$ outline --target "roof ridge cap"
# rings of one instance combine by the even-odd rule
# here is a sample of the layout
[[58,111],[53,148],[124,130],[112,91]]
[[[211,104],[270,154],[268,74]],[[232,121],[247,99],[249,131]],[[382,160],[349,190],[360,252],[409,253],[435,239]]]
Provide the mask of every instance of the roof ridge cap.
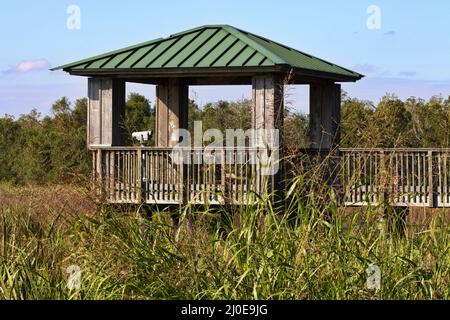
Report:
[[270,60],[275,64],[289,64],[271,50],[263,46],[246,35],[251,33],[234,27],[229,25],[225,25],[221,27],[234,36],[247,44]]

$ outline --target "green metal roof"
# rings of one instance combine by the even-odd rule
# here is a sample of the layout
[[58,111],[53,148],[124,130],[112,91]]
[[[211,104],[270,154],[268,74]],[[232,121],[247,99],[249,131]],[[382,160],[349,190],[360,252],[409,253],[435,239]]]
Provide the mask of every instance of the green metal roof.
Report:
[[344,77],[354,81],[364,77],[360,74],[270,40],[236,28],[228,25],[208,25],[174,34],[166,38],[161,38],[79,61],[58,67],[52,70],[62,69],[69,72],[75,72],[88,75],[92,71],[103,71],[114,72],[140,70],[153,71],[151,70],[206,68],[240,68],[285,66],[327,74],[332,78],[333,75]]

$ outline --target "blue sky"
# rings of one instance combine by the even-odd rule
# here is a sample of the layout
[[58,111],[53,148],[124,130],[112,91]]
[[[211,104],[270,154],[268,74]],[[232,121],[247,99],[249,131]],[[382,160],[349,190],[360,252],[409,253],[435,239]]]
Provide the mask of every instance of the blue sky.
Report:
[[[134,0],[122,1],[50,0],[32,1],[16,0],[3,3],[0,15],[0,27],[2,46],[0,53],[0,114],[20,115],[36,108],[44,114],[48,114],[52,102],[63,95],[75,99],[86,95],[86,79],[70,76],[62,72],[49,72],[48,68],[97,54],[164,36],[204,24],[229,24],[269,38],[362,73],[368,76],[360,82],[342,85],[352,96],[377,102],[385,93],[396,93],[402,98],[413,96],[426,98],[440,94],[445,97],[450,96],[450,1],[351,0],[279,1],[176,1],[146,1]],[[196,87],[191,89],[191,96],[196,98],[201,104],[222,98],[235,99],[250,96],[250,87]],[[308,112],[307,88],[293,88],[290,99],[294,108]],[[81,11],[81,29],[69,30],[66,23],[69,16],[66,11],[69,5],[77,5]],[[370,15],[366,10],[371,4],[380,7],[381,29],[369,29],[366,23]],[[130,86],[127,91],[139,91],[153,100],[154,94],[152,86]]]

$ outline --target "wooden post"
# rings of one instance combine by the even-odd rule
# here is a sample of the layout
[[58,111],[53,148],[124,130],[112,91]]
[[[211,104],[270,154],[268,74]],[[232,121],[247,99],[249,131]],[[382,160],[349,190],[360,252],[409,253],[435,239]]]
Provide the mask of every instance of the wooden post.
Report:
[[[173,135],[176,129],[188,129],[188,105],[189,101],[188,92],[188,86],[183,83],[180,79],[167,79],[163,84],[157,85],[156,90],[156,145],[159,147],[173,147],[179,143],[180,141],[178,137],[174,138]],[[187,202],[188,196],[188,188],[184,186],[186,178],[185,175],[185,168],[182,161],[176,168],[178,179],[180,186],[180,196],[179,200],[180,204]],[[180,149],[181,157],[183,154]]]
[[[256,135],[254,143],[254,146],[258,146],[262,143],[267,143],[272,152],[277,153],[275,159],[278,163],[274,164],[279,167],[275,172],[267,177],[267,190],[260,190],[264,193],[273,194],[279,199],[284,197],[284,175],[282,161],[278,161],[283,158],[283,131],[284,109],[284,99],[283,92],[284,86],[280,78],[274,75],[265,75],[261,76],[254,76],[252,80],[253,90],[253,101],[252,128],[258,130],[266,130],[263,137]],[[275,132],[270,130],[278,129],[278,137],[274,136]],[[257,172],[259,178],[262,172]],[[262,137],[265,141],[259,141]]]
[[[334,194],[342,192],[335,184],[335,169],[336,164],[328,158],[328,154],[322,152],[332,150],[340,141],[340,134],[339,130],[340,122],[340,114],[341,88],[339,84],[329,83],[323,83],[319,84],[310,84],[310,127],[309,131],[310,143],[310,148],[316,151],[320,162],[326,159],[327,163],[323,168],[322,178],[323,182],[333,190]],[[327,198],[330,196],[327,192]],[[325,155],[325,159],[321,156]]]
[[98,146],[119,146],[123,144],[123,127],[121,123],[124,114],[125,106],[125,81],[116,79],[102,79],[92,78],[88,80],[88,122],[87,139],[89,147]]
[[[267,76],[257,76],[253,77],[253,102],[252,125],[252,129],[278,129],[280,134],[279,141],[281,146],[282,138],[282,132],[284,116],[284,107],[283,84],[279,78],[275,76],[269,75]],[[267,137],[270,142],[274,142],[273,137]]]
[[156,88],[156,145],[159,147],[172,147],[180,142],[177,140],[171,140],[172,133],[179,128],[187,129],[188,125],[188,86],[181,83],[180,79],[168,79],[165,84],[158,85]]
[[339,144],[340,140],[340,115],[341,93],[341,86],[338,84],[310,84],[310,140],[312,149],[330,149]]

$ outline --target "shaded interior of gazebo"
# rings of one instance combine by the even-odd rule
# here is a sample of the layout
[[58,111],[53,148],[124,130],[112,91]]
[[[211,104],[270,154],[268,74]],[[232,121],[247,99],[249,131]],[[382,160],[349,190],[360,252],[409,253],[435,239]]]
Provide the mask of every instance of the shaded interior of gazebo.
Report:
[[[328,150],[339,145],[341,82],[354,82],[362,78],[360,74],[257,35],[226,25],[208,25],[68,64],[57,68],[74,75],[88,77],[88,147],[92,152],[95,177],[100,181],[108,200],[114,203],[182,204],[187,202],[203,204],[251,203],[263,193],[283,190],[283,170],[278,170],[265,180],[258,164],[248,164],[252,156],[251,150],[218,150],[217,159],[244,159],[239,166],[235,163],[205,163],[190,161],[174,162],[173,148],[180,140],[173,133],[180,128],[188,128],[188,87],[196,85],[252,85],[252,125],[254,129],[279,129],[282,137],[284,110],[284,86],[288,84],[308,84],[310,91],[310,148],[314,150]],[[380,150],[374,155],[362,150],[340,150],[347,162],[344,166],[347,200],[349,205],[366,205],[370,202],[383,201],[386,190],[391,190],[398,205],[444,205],[450,201],[450,187],[442,184],[441,194],[432,171],[437,157],[442,157],[438,151],[416,150],[413,158],[415,165],[403,167],[403,160],[407,161],[410,153],[395,154],[393,168],[403,168],[389,174],[400,177],[396,186],[374,185],[374,181],[383,181],[369,176],[366,171],[374,167],[375,175],[386,175],[388,171],[381,165],[389,151]],[[156,147],[124,147],[121,120],[125,112],[125,82],[130,82],[156,85]],[[178,150],[183,160],[192,160],[203,155],[204,149]],[[418,178],[402,180],[407,170],[419,170]],[[408,194],[411,191],[422,194],[414,202]],[[448,161],[448,151],[442,151],[443,161]],[[361,157],[367,157],[376,164],[361,161]],[[449,183],[449,174],[441,180]],[[283,150],[282,138],[278,150]],[[363,179],[370,181],[361,186]]]

